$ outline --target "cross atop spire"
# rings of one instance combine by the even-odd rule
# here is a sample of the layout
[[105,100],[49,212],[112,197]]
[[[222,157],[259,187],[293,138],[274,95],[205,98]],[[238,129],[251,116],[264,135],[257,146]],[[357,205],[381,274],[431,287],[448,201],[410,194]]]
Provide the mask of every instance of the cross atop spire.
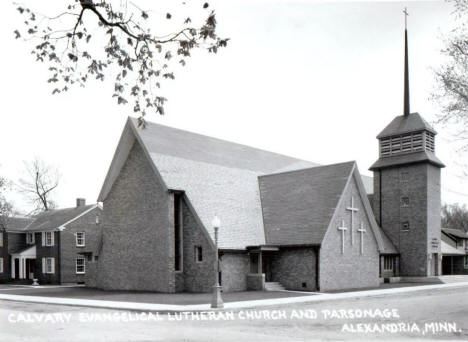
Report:
[[409,14],[406,7],[405,8],[403,11],[403,12],[405,15],[405,31],[407,28],[407,18],[409,15]]
[[405,60],[404,81],[404,115],[407,116],[410,114],[410,109],[409,88],[409,83],[408,50],[408,46],[407,25],[407,17],[409,16],[406,6],[403,12],[405,16]]

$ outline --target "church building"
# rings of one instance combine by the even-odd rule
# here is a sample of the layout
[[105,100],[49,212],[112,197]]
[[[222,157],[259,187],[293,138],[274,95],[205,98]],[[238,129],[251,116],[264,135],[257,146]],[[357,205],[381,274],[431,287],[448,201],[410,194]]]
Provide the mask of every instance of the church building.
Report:
[[[441,264],[440,241],[440,169],[444,166],[435,155],[435,132],[418,113],[410,113],[406,30],[405,32],[406,57],[404,114],[395,118],[377,137],[379,141],[379,158],[371,167],[373,178],[361,175],[355,162],[322,165],[152,123],[139,128],[136,119],[128,119],[98,199],[103,204],[102,235],[88,266],[87,285],[104,289],[167,292],[210,292],[217,277],[224,291],[259,290],[273,288],[307,291],[324,291],[376,287],[383,281],[403,277],[439,275]],[[215,230],[211,223],[216,216],[221,222],[215,240]],[[219,275],[215,270],[216,252],[219,259]]]

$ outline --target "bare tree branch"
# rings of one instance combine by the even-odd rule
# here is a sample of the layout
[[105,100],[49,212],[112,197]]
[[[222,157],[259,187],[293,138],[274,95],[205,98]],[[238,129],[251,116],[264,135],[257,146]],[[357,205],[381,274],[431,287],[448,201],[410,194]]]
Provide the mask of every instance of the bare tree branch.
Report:
[[21,178],[18,187],[19,191],[23,193],[30,203],[35,206],[34,213],[42,211],[47,211],[55,208],[55,203],[52,198],[52,193],[58,186],[60,177],[58,171],[54,168],[46,164],[41,160],[36,158],[36,159],[28,163],[25,162],[25,167],[27,175],[27,178]]

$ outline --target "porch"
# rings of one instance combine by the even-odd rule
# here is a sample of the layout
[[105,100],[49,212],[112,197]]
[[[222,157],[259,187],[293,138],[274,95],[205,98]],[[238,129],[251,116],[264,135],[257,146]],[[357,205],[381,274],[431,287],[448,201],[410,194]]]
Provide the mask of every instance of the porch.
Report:
[[31,280],[35,278],[36,268],[36,245],[32,246],[29,246],[18,250],[11,253],[11,279],[16,280]]

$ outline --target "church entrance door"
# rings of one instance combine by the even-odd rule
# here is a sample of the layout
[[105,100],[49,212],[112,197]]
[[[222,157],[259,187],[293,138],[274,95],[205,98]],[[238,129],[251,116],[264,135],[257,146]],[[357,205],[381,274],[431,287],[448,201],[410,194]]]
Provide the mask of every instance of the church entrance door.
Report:
[[262,253],[262,273],[266,274],[265,275],[265,282],[271,282],[273,277],[272,276],[272,255],[269,253]]

